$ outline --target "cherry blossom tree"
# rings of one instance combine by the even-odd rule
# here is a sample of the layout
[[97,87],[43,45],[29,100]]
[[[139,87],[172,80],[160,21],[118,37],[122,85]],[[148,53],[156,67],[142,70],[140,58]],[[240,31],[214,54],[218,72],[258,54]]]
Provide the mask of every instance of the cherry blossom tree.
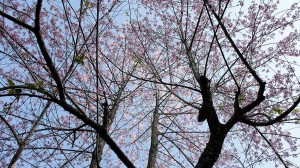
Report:
[[71,1],[67,0],[55,1],[27,1],[5,0],[0,2],[0,83],[0,138],[0,163],[6,167],[123,167],[202,167],[256,167],[271,163],[275,166],[294,167],[300,166],[291,161],[291,157],[298,157],[297,148],[300,137],[288,129],[298,126],[300,114],[297,106],[300,102],[299,59],[300,52],[299,47],[300,34],[298,30],[300,7],[296,2],[286,9],[278,10],[279,1],[205,0],[179,1],[91,0]]

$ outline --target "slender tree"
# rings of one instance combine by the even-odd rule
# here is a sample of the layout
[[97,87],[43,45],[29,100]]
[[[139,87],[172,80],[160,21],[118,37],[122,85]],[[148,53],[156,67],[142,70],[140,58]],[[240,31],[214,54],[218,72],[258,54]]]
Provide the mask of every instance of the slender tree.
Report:
[[300,35],[298,31],[300,7],[297,2],[284,9],[277,9],[283,5],[278,1],[207,0],[155,1],[84,0],[78,1],[63,0],[59,1],[29,1],[5,0],[0,2],[0,103],[1,107],[0,112],[0,164],[9,167],[89,167],[93,168],[106,167],[170,167],[258,167],[265,164],[288,167],[299,166],[290,159],[297,156],[297,148],[299,137],[290,130],[299,124],[300,113],[297,107],[300,102],[299,60],[300,50],[299,45]]

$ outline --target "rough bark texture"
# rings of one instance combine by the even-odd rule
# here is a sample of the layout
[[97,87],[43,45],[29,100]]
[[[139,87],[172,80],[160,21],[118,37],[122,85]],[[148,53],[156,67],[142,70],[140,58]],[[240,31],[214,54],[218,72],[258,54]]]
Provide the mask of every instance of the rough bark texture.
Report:
[[208,142],[197,163],[196,168],[209,168],[213,167],[213,166],[219,157],[226,136],[231,127],[220,123],[217,116],[216,111],[213,104],[212,95],[210,87],[210,82],[205,76],[201,76],[198,80],[199,84],[200,84],[201,92],[203,99],[203,104],[200,110],[199,111],[198,122],[202,122],[207,119],[208,125],[211,133],[210,136],[209,142]]
[[158,127],[159,111],[159,105],[158,96],[156,99],[156,105],[153,114],[153,119],[151,127],[151,143],[149,153],[147,168],[155,168],[156,156],[157,156],[158,146],[158,130],[157,125]]
[[[99,136],[97,136],[97,148],[96,146],[92,154],[92,160],[91,158],[90,168],[99,168],[98,165],[102,159],[103,149],[104,149],[105,141]],[[103,121],[103,126],[107,132],[109,130],[113,122],[113,118],[115,115],[115,111],[111,110],[111,111],[109,115],[110,116],[106,116],[102,118],[106,121]]]
[[224,141],[227,133],[223,131],[219,130],[218,132],[211,134],[209,141],[206,146],[206,147],[201,155],[195,168],[209,168],[213,167],[213,166],[219,157],[219,156],[221,152]]
[[[100,163],[100,162],[102,158],[101,157],[103,152],[104,144],[105,146],[105,141],[98,136],[98,140],[99,139],[97,143],[99,143],[96,145],[98,145],[94,150],[92,154],[92,160],[91,158],[90,168],[99,168],[97,164]],[[98,146],[98,150],[97,148]]]
[[[108,132],[112,124],[115,117],[118,106],[118,103],[121,96],[122,90],[125,88],[121,88],[113,104],[113,108],[111,109],[109,109],[108,103],[104,104],[103,109],[103,126],[106,131],[107,132]],[[105,143],[106,144],[104,140],[99,136],[97,136],[97,144],[92,154],[92,160],[91,158],[90,168],[99,168],[99,165],[102,159],[102,156]]]

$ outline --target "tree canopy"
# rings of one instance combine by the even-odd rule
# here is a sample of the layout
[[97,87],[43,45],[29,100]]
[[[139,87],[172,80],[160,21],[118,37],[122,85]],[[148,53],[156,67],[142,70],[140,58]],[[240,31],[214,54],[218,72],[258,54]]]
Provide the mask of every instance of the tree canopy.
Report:
[[300,117],[299,107],[300,99],[300,45],[299,19],[300,15],[300,3],[294,3],[283,9],[284,4],[274,0],[254,0],[250,1],[238,0],[140,0],[87,0],[75,1],[69,0],[35,1],[2,0],[0,5],[0,165],[7,167],[88,167],[92,168],[107,167],[194,167],[198,168],[221,167],[258,167],[270,164],[275,166],[294,167],[300,166],[290,158],[298,158],[299,135],[290,130],[298,126]]

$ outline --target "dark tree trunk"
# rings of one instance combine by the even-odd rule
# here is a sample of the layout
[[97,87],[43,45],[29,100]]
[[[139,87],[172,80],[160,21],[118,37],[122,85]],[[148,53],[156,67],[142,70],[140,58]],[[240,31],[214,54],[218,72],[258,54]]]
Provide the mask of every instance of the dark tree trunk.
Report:
[[155,168],[156,158],[158,150],[158,129],[159,111],[159,99],[157,94],[156,97],[156,105],[153,114],[153,119],[151,127],[151,143],[150,147],[148,160],[147,167],[148,168]]
[[[105,142],[98,134],[97,136],[97,144],[92,154],[92,160],[91,158],[90,168],[97,168],[101,167],[99,165],[102,159],[103,150],[106,143]],[[104,129],[105,127],[106,132],[108,132],[113,122],[113,120],[116,114],[116,110],[117,106],[115,106],[115,108],[110,110],[106,107],[104,107],[108,109],[104,109],[103,124]]]
[[201,76],[197,79],[200,85],[201,90],[201,94],[203,98],[203,104],[199,111],[198,121],[201,122],[205,121],[207,119],[208,124],[211,134],[210,132],[210,137],[209,141],[206,145],[206,147],[202,153],[197,163],[196,168],[209,168],[213,167],[213,166],[219,157],[219,156],[221,152],[224,141],[227,134],[230,129],[227,128],[231,127],[220,123],[215,109],[213,103],[212,95],[210,87],[210,81],[205,76]]
[[97,137],[98,141],[98,148],[99,149],[95,148],[92,154],[92,160],[91,158],[90,168],[99,168],[98,165],[100,162],[102,158],[101,155],[102,157],[103,150],[105,143],[105,141],[103,139],[102,140],[100,136]]
[[201,155],[195,168],[211,168],[216,162],[220,155],[225,138],[227,133],[220,131],[220,132],[213,134],[211,134],[209,141],[206,146],[206,147]]

